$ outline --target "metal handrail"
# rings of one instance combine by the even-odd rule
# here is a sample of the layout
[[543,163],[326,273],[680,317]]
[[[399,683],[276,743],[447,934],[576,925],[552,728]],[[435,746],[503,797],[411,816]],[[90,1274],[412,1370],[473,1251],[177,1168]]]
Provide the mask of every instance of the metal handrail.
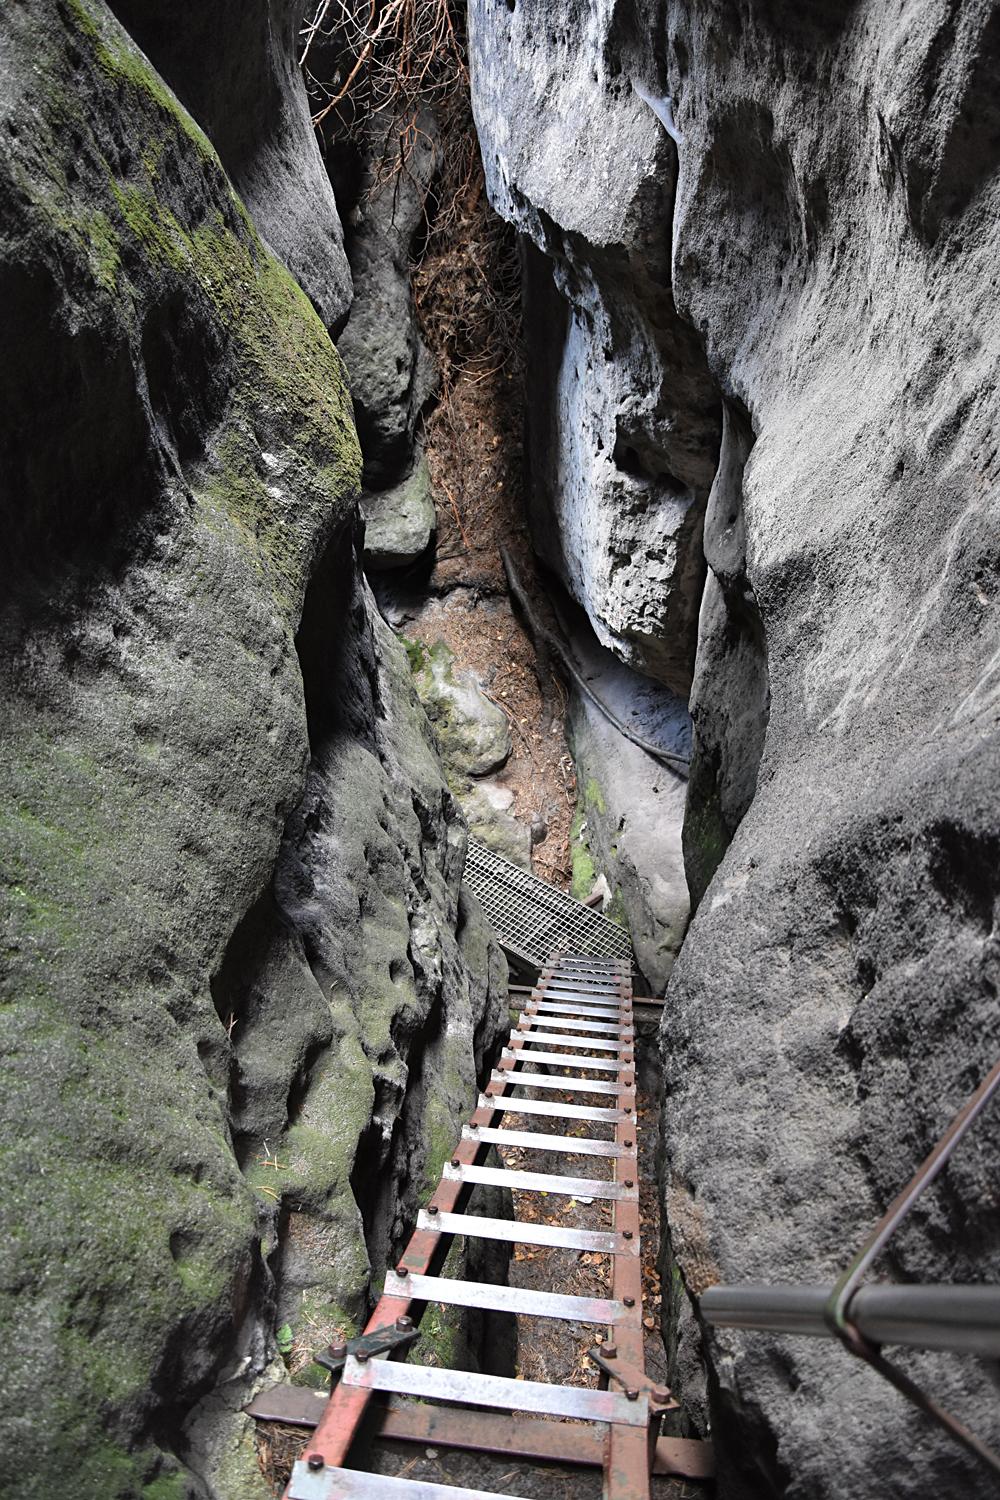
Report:
[[[851,1315],[855,1328],[872,1344],[890,1344],[924,1349],[949,1350],[1000,1359],[1000,1287],[979,1285],[877,1285],[862,1286],[852,1301]],[[834,1336],[826,1316],[832,1288],[805,1286],[744,1285],[713,1287],[701,1295],[701,1310],[712,1325],[774,1333],[829,1338]]]
[[972,1353],[995,1358],[1000,1354],[1000,1286],[861,1285],[862,1278],[923,1193],[944,1168],[957,1145],[1000,1088],[999,1060],[967,1101],[907,1185],[902,1189],[832,1289],[780,1286],[721,1286],[708,1289],[700,1298],[701,1311],[709,1324],[754,1330],[837,1338],[850,1353],[865,1361],[963,1447],[1000,1475],[1000,1456],[918,1386],[908,1374],[884,1356],[881,1346],[885,1343]]

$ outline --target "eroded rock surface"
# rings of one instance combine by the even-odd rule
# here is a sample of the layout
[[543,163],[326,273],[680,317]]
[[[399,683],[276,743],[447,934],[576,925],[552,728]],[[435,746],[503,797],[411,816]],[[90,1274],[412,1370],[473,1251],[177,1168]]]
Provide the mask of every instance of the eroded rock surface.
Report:
[[628,662],[686,695],[691,681],[697,616],[704,573],[700,531],[718,446],[719,402],[696,333],[676,316],[671,292],[670,225],[676,170],[675,146],[629,80],[648,76],[650,38],[626,27],[613,9],[522,0],[514,7],[477,0],[470,7],[474,107],[491,201],[530,241],[526,264],[528,460],[532,478],[531,521],[537,549],[587,611],[598,637]]
[[352,286],[334,194],[316,143],[305,87],[298,65],[301,25],[308,7],[304,0],[230,0],[210,6],[178,4],[171,0],[114,0],[110,6],[174,92],[209,135],[230,178],[262,236],[309,295],[326,325],[337,332],[351,307]]
[[[693,893],[702,900],[670,983],[664,1028],[666,1196],[675,1264],[692,1294],[717,1279],[830,1282],[999,1052],[996,790],[1000,771],[996,265],[999,24],[995,5],[913,1],[896,10],[875,4],[671,4],[654,7],[474,3],[477,114],[496,203],[531,235],[556,268],[536,257],[528,270],[544,335],[563,351],[537,376],[557,397],[546,431],[568,497],[559,536],[571,536],[570,559],[541,539],[586,604],[599,634],[628,660],[642,632],[615,613],[608,536],[641,557],[628,474],[587,527],[567,523],[581,513],[582,450],[590,473],[615,452],[608,408],[643,411],[666,388],[689,393],[691,363],[673,353],[638,377],[639,399],[623,400],[620,351],[602,312],[621,297],[679,319],[697,336],[716,387],[726,395],[726,440],[706,532],[711,579],[702,607],[693,706],[696,748],[686,842]],[[721,1494],[826,1497],[987,1495],[993,1482],[862,1366],[831,1345],[715,1334],[707,1344]],[[887,1271],[905,1280],[995,1280],[999,1232],[991,1164],[1000,1144],[995,1113],[896,1241]],[[636,183],[672,250],[671,269],[649,301],[617,260],[598,307],[593,296],[611,251],[629,243]],[[914,1356],[922,1383],[996,1441],[995,1385],[976,1361]],[[698,402],[672,407],[669,431],[653,425],[665,469],[706,490],[714,460]],[[642,616],[661,643],[640,648],[642,663],[677,683],[663,574],[654,585],[661,606]],[[698,1410],[695,1321],[682,1295],[678,1367],[691,1408]],[[675,145],[630,90],[644,46],[641,81],[652,97],[671,100]]]
[[376,1275],[467,1108],[475,1068],[496,1032],[501,961],[460,889],[464,828],[439,771],[402,652],[372,618],[354,556],[361,463],[341,361],[307,296],[267,248],[206,135],[100,0],[7,7],[0,32],[0,269],[8,346],[0,377],[0,481],[7,536],[2,558],[2,1027],[4,1152],[0,1489],[29,1496],[246,1498],[264,1493],[238,1407],[273,1359],[276,1318],[289,1322],[299,1348],[363,1317]]
[[[1000,712],[995,667],[998,582],[995,402],[1000,351],[994,322],[983,317],[981,267],[997,253],[994,112],[984,81],[998,59],[994,8],[911,5],[905,15],[828,5],[809,15],[752,7],[745,30],[723,6],[692,18],[677,7],[671,72],[683,140],[675,233],[675,290],[681,310],[704,331],[711,365],[749,417],[754,443],[732,509],[746,535],[744,603],[751,594],[760,619],[732,611],[740,560],[719,558],[720,588],[730,603],[728,632],[707,631],[698,652],[701,679],[744,654],[743,690],[758,676],[765,641],[771,710],[754,797],[698,913],[670,990],[668,1160],[675,1190],[696,1194],[700,1222],[721,1276],[830,1281],[1000,1050],[994,917],[999,884],[994,862]],[[760,1466],[775,1489],[813,1495],[988,1493],[989,1479],[837,1350],[721,1337],[712,1342],[720,1408],[755,1434]],[[984,1174],[999,1128],[992,1117],[942,1189],[894,1242],[891,1272],[912,1280],[986,1280],[997,1275],[997,1208]],[[702,743],[718,746],[724,777],[751,775],[758,741],[737,696],[716,694],[695,715]],[[919,1360],[923,1380],[987,1431],[996,1424],[990,1381],[973,1361]],[[725,1110],[705,1110],[705,1097],[726,1098]]]

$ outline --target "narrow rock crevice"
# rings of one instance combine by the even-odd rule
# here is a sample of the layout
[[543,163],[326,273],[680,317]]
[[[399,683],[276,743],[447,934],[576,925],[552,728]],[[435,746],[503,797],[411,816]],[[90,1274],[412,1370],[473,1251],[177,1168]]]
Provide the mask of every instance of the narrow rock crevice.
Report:
[[[8,346],[0,372],[0,831],[0,1132],[4,1145],[0,1491],[138,1500],[270,1500],[245,1402],[260,1381],[325,1382],[314,1352],[362,1326],[507,1030],[506,963],[463,878],[468,832],[627,925],[645,985],[665,996],[658,1062],[639,1059],[659,1137],[660,1310],[680,1422],[716,1443],[720,1500],[986,1497],[986,1475],[832,1341],[761,1338],[708,1325],[700,1298],[716,1282],[831,1282],[997,1055],[1000,987],[998,345],[992,298],[998,243],[997,3],[750,0],[473,0],[406,7],[191,0],[19,0],[0,20],[0,289]],[[1000,1272],[994,1110],[899,1232],[878,1272],[908,1282],[988,1281]],[[917,1380],[996,1444],[995,1369],[919,1352],[904,1357]],[[429,1317],[429,1358],[510,1372],[516,1352],[508,1324]],[[449,1269],[502,1281],[507,1250],[470,1242]]]
[[755,438],[747,415],[731,400],[724,405],[723,431],[719,465],[708,501],[704,527],[704,549],[709,571],[700,609],[696,669],[689,702],[693,728],[693,746],[689,788],[683,827],[684,858],[692,909],[696,910],[754,796],[767,726],[770,697],[766,641],[760,612],[747,571],[743,482]]

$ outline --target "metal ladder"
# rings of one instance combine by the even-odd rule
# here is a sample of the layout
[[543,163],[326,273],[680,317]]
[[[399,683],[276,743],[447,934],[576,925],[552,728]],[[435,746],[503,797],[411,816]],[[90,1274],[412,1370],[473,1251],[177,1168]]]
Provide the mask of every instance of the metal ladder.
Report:
[[[518,1500],[509,1496],[369,1473],[346,1466],[354,1438],[376,1392],[411,1399],[386,1410],[380,1435],[563,1463],[589,1463],[603,1468],[606,1500],[648,1500],[651,1471],[697,1473],[703,1456],[670,1452],[703,1445],[657,1438],[662,1414],[675,1406],[669,1391],[651,1381],[644,1372],[634,1030],[630,967],[626,961],[555,955],[542,972],[428,1206],[419,1213],[416,1228],[361,1338],[332,1348],[323,1362],[340,1373],[304,1456],[294,1467],[284,1500],[340,1500],[397,1494],[407,1500],[480,1500]],[[598,1373],[595,1389],[544,1383],[407,1363],[399,1357],[418,1334],[415,1323],[428,1303],[577,1321],[607,1328],[606,1342],[590,1351]],[[612,1257],[611,1296],[592,1298],[450,1279],[435,1274],[454,1235],[594,1251]],[[612,1229],[599,1231],[470,1215],[462,1211],[476,1185],[497,1183],[524,1191],[605,1199],[613,1205]],[[504,1144],[551,1154],[583,1154],[611,1159],[612,1180],[489,1167],[483,1161],[492,1147]],[[546,1116],[611,1126],[611,1137],[558,1135],[506,1127],[507,1114]],[[577,1093],[585,1102],[569,1103],[538,1096]],[[559,1066],[559,1074],[536,1071],[537,1065]]]

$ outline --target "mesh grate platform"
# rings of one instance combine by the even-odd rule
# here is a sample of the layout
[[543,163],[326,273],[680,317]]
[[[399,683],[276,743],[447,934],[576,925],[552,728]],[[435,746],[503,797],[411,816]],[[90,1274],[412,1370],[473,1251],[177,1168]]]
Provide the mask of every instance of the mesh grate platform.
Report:
[[627,933],[612,921],[470,838],[464,878],[482,905],[502,947],[518,961],[540,970],[553,954],[566,951],[590,957],[621,959],[632,964],[632,947]]

